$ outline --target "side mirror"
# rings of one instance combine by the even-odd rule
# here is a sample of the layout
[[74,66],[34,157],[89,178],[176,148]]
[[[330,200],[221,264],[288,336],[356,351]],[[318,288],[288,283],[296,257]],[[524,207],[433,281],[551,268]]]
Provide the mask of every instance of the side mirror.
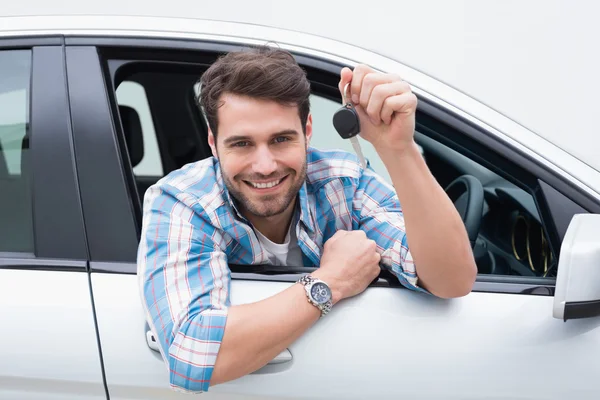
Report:
[[562,243],[557,276],[553,309],[554,318],[565,320],[600,316],[600,214],[577,214],[572,218]]

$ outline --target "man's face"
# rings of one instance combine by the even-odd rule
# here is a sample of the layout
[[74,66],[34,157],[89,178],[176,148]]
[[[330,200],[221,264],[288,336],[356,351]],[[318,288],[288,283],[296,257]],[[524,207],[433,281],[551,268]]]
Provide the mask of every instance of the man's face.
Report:
[[211,132],[208,139],[213,153],[219,160],[224,181],[232,197],[240,203],[242,213],[249,213],[259,217],[272,217],[290,209],[299,190],[306,178],[306,156],[307,146],[312,134],[312,119],[309,117],[304,135],[297,107],[284,106],[272,101],[262,100],[231,94],[224,94],[221,99],[224,103],[218,110],[218,132],[216,142]]

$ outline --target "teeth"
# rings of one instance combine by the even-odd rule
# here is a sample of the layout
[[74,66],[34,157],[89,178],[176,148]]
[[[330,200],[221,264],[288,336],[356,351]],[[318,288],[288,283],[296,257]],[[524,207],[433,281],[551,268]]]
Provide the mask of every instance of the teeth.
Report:
[[250,182],[253,187],[258,188],[270,188],[275,186],[280,183],[281,179],[280,180],[264,183],[258,183]]

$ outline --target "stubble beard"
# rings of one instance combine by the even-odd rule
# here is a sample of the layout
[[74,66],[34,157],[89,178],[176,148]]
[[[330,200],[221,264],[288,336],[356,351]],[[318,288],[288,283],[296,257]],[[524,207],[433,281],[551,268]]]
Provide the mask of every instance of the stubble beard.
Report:
[[[307,169],[307,163],[305,161],[298,175],[291,169],[284,174],[278,175],[287,175],[287,179],[295,179],[294,183],[286,193],[282,194],[276,194],[260,197],[260,199],[253,200],[247,197],[242,191],[237,189],[237,187],[227,175],[222,170],[222,174],[225,185],[231,196],[238,204],[242,212],[249,213],[257,217],[265,218],[274,216],[283,213],[294,201],[306,179]],[[238,186],[247,185],[241,178],[236,178]],[[268,179],[260,178],[266,180]]]

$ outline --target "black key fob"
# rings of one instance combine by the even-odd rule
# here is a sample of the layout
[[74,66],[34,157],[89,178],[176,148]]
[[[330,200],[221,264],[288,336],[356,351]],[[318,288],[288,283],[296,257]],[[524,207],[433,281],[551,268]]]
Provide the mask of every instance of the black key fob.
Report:
[[357,112],[354,107],[351,103],[348,103],[342,107],[334,113],[333,120],[333,124],[336,130],[340,136],[344,139],[349,139],[359,134],[360,130],[360,126],[359,117]]

